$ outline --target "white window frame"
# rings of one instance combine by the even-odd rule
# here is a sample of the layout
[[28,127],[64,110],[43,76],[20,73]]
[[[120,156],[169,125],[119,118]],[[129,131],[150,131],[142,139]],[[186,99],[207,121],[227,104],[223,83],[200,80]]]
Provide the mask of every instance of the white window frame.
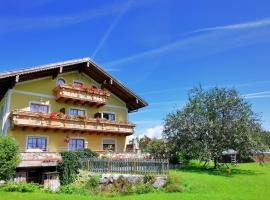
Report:
[[117,139],[113,138],[102,138],[101,150],[102,149],[103,151],[103,145],[108,143],[104,143],[104,140],[114,140],[115,144],[115,152],[119,152],[116,150],[118,150]]
[[25,152],[27,152],[28,148],[28,138],[31,137],[45,137],[47,142],[46,147],[46,151],[42,151],[45,152],[49,152],[49,136],[47,135],[27,135],[25,145]]
[[[86,142],[88,145],[88,141],[83,137],[71,137],[70,136],[69,141],[73,139],[85,140],[84,141],[84,150],[86,146]],[[69,143],[68,141],[67,146],[68,151],[72,151],[69,147]]]
[[87,118],[88,114],[87,116],[87,110],[83,108],[77,107],[69,107],[69,115],[72,116],[71,113],[71,109],[74,109],[81,110],[85,111],[85,115]]
[[64,80],[66,85],[67,83],[66,79],[62,78],[64,77],[61,77],[57,78],[57,79],[55,83],[57,87],[58,86],[57,81],[60,79]]
[[29,111],[31,111],[31,105],[32,103],[35,104],[45,105],[48,106],[48,114],[51,113],[51,105],[49,103],[36,101],[29,101]]

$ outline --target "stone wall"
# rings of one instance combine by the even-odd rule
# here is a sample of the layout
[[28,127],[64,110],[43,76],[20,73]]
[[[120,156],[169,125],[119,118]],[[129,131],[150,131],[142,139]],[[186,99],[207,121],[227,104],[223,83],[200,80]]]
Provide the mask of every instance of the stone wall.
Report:
[[101,190],[111,190],[112,187],[115,186],[121,189],[122,189],[128,185],[132,185],[140,183],[147,183],[145,182],[152,184],[154,188],[160,188],[164,187],[167,181],[167,176],[147,176],[141,175],[121,174],[105,174],[89,173],[88,175],[89,177],[94,176],[98,176],[100,177],[99,182],[99,186]]

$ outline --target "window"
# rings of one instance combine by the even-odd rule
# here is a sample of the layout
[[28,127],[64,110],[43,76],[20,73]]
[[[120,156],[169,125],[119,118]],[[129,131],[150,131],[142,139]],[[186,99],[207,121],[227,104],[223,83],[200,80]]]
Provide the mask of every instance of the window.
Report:
[[84,143],[85,145],[84,139],[70,139],[69,142],[69,150],[77,150],[84,149]]
[[75,80],[73,82],[73,86],[75,87],[79,87],[79,88],[83,86],[83,82]]
[[116,149],[116,143],[114,139],[104,139],[103,142],[103,150],[113,151],[113,153]]
[[43,151],[47,151],[47,137],[33,136],[29,136],[27,142],[27,149],[41,149]]
[[85,110],[72,108],[70,110],[70,115],[73,116],[86,116]]
[[59,78],[58,80],[57,78],[57,86],[66,84],[66,82],[63,78]]
[[39,103],[31,103],[30,106],[30,111],[34,112],[38,112],[47,113],[49,112],[49,107],[50,106]]
[[103,119],[106,119],[112,121],[116,121],[116,117],[115,113],[103,113]]

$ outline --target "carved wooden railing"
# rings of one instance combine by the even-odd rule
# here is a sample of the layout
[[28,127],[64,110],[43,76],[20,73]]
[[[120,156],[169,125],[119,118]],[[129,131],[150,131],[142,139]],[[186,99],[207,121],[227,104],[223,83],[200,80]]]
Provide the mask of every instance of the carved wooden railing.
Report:
[[95,88],[91,87],[86,87],[81,88],[68,85],[59,85],[53,90],[57,101],[64,101],[67,103],[78,103],[82,105],[87,104],[91,106],[95,106],[99,107],[105,105],[107,100],[110,95],[108,91],[104,89]]
[[36,129],[40,128],[44,129],[63,130],[67,131],[69,130],[73,132],[90,133],[107,133],[120,134],[129,135],[133,134],[135,126],[133,123],[125,122],[121,122],[105,120],[91,118],[79,119],[75,119],[71,118],[67,119],[52,118],[50,114],[46,114],[38,112],[33,112],[18,110],[14,110],[11,115],[11,119],[13,127],[32,128]]

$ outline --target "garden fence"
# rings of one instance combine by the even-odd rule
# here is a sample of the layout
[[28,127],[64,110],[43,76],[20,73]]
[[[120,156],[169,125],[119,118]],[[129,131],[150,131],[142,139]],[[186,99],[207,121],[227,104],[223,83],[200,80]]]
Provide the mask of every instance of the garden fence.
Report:
[[115,159],[93,158],[83,162],[84,164],[84,168],[89,171],[91,172],[102,173],[114,173],[135,174],[147,174],[160,175],[164,175],[168,174],[169,166],[169,161],[166,159],[146,159],[142,160],[140,159],[123,159],[119,160]]

